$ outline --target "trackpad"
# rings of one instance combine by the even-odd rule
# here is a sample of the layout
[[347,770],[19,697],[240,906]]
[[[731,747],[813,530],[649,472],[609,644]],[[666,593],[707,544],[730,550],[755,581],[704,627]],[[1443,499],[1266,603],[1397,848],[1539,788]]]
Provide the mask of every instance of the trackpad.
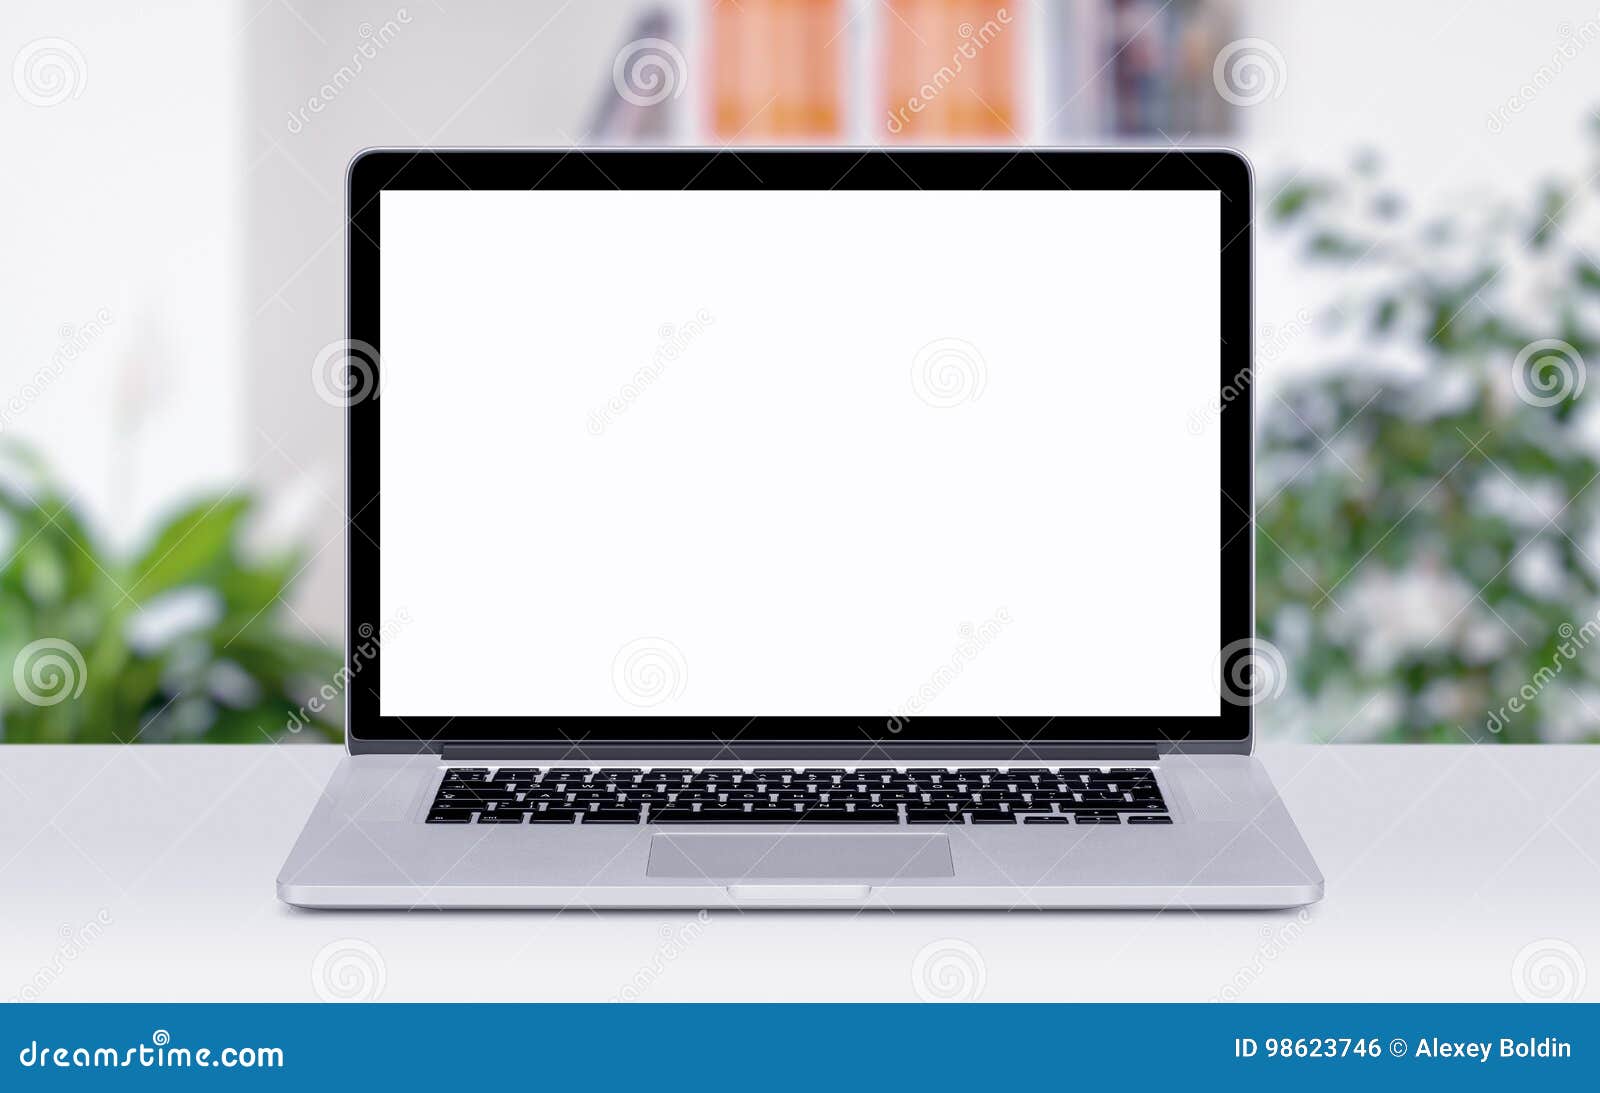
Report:
[[788,879],[882,879],[954,876],[948,837],[942,834],[860,834],[795,832],[762,834],[660,833],[653,835],[646,873],[650,876],[707,879],[783,878]]

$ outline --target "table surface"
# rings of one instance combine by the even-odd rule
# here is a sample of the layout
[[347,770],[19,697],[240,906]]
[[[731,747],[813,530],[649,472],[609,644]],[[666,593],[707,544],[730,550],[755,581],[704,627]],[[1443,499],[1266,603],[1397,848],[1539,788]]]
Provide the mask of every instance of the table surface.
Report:
[[60,1000],[305,1000],[352,995],[393,1000],[909,1001],[948,997],[1012,1001],[1514,1000],[1522,996],[1599,997],[1586,972],[1600,973],[1600,747],[1420,746],[1283,746],[1260,752],[1327,878],[1327,899],[1312,908],[1279,912],[591,912],[316,912],[289,908],[273,895],[279,867],[342,751],[334,746],[0,746],[0,998]]

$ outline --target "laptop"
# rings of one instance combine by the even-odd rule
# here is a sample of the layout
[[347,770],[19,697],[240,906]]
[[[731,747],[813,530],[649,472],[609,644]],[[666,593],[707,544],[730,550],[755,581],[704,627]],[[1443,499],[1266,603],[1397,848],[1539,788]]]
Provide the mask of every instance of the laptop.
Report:
[[337,388],[348,407],[347,751],[277,878],[283,901],[318,908],[1264,908],[1306,905],[1324,894],[1319,870],[1252,748],[1252,709],[1282,684],[1252,641],[1251,176],[1234,151],[987,150],[382,150],[362,152],[348,168],[348,338]]

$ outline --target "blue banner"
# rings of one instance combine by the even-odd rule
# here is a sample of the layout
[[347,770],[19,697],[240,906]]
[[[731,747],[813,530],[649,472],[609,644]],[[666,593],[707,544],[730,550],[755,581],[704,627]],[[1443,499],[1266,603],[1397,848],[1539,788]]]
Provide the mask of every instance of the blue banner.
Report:
[[892,1089],[987,1089],[1020,1082],[1057,1091],[1088,1084],[1149,1089],[1177,1082],[1224,1080],[1234,1089],[1391,1088],[1423,1082],[1464,1090],[1522,1087],[1596,1088],[1598,1011],[1591,1005],[1433,1004],[1193,1005],[917,1005],[197,1004],[60,1004],[4,1007],[2,1086],[9,1090],[64,1087],[166,1088],[185,1083],[313,1088],[328,1083],[395,1083],[397,1088],[616,1089],[620,1088],[810,1090],[827,1085]]

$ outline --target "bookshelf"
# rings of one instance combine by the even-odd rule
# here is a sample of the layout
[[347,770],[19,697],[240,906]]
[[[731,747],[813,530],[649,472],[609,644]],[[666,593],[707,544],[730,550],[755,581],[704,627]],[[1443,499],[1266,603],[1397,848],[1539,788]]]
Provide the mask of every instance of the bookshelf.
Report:
[[[1234,0],[839,0],[661,0],[641,5],[629,44],[637,44],[641,25],[682,53],[681,92],[633,117],[634,132],[683,144],[863,144],[1162,143],[1227,136],[1234,129],[1234,108],[1215,88],[1213,65],[1237,34]],[[597,135],[627,140],[628,132]]]

